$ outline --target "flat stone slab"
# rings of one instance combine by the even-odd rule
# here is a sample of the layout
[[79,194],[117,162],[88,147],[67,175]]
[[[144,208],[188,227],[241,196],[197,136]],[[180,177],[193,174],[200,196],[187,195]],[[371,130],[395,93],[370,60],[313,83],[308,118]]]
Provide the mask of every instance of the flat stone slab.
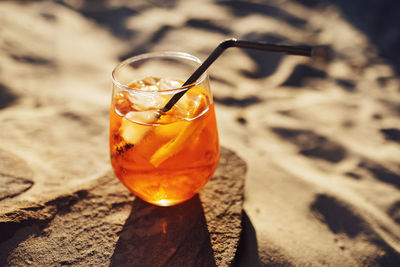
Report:
[[229,266],[233,263],[240,237],[244,186],[246,167],[246,163],[230,150],[222,148],[220,163],[212,179],[201,192],[189,201],[172,207],[159,207],[151,205],[132,195],[118,180],[111,171],[86,187],[71,194],[64,194],[55,199],[42,203],[32,203],[27,206],[19,206],[12,211],[2,212],[2,201],[0,201],[0,266],[59,266],[63,265],[98,266]]
[[5,151],[0,149],[0,201],[7,198],[12,198],[30,189],[34,183],[33,183],[32,179],[33,173],[26,163],[21,159],[11,153]]

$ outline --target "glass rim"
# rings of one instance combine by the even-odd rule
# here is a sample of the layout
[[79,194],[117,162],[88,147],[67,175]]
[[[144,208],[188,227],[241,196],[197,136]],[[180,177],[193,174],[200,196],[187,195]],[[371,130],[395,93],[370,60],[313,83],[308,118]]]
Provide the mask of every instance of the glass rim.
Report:
[[[208,76],[208,72],[206,71],[202,74],[200,78],[193,83],[188,85],[166,90],[158,91],[145,91],[141,89],[134,88],[127,85],[123,84],[116,79],[116,74],[121,68],[134,62],[139,61],[144,59],[159,58],[180,58],[188,60],[195,62],[199,64],[199,67],[202,63],[201,60],[194,56],[190,54],[183,52],[166,51],[164,52],[153,52],[140,54],[132,57],[127,58],[116,65],[112,72],[112,82],[120,88],[129,92],[135,92],[149,94],[164,94],[177,93],[188,89],[198,85],[202,83]],[[194,68],[193,72],[196,70]]]

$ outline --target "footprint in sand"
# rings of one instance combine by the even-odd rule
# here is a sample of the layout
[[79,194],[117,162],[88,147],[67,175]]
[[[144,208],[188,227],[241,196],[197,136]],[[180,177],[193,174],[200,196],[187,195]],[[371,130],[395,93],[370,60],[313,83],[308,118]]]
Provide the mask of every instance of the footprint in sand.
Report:
[[370,172],[374,177],[376,179],[381,181],[395,186],[400,189],[400,175],[393,171],[380,164],[377,163],[370,160],[365,159],[358,164],[358,167],[363,168]]
[[391,218],[397,223],[400,224],[400,201],[397,201],[389,208],[388,213]]
[[333,233],[344,233],[350,237],[355,237],[360,233],[364,233],[368,231],[364,221],[354,210],[345,203],[333,197],[324,194],[320,194],[316,196],[316,198],[310,208],[317,217],[326,224]]
[[[265,78],[271,75],[276,72],[282,61],[285,55],[278,53],[270,52],[266,52],[260,53],[260,51],[252,50],[243,50],[252,60],[256,64],[256,68],[253,70],[249,70],[245,69],[240,72],[245,76],[252,79],[260,79]],[[243,40],[254,40],[263,41],[269,43],[282,43],[288,40],[287,38],[280,35],[268,33],[262,33],[252,32],[243,36]]]
[[252,105],[257,104],[262,102],[262,99],[256,96],[249,96],[242,98],[238,98],[227,96],[229,97],[222,97],[214,96],[214,101],[217,103],[227,106],[239,107],[244,108]]
[[388,128],[386,129],[382,129],[380,130],[384,135],[386,139],[387,140],[392,141],[400,143],[400,129],[392,128]]
[[[366,219],[368,215],[362,213],[357,206],[354,206],[333,196],[322,194],[318,194],[310,206],[312,212],[320,221],[328,226],[332,233],[337,234],[338,238],[335,238],[335,242],[337,242],[341,250],[345,250],[346,246],[358,247],[374,246],[377,248],[370,251],[378,251],[375,261],[376,266],[397,266],[399,255],[376,231],[373,225],[370,224]],[[399,214],[399,203],[397,203],[395,214]]]
[[278,19],[282,22],[294,26],[298,28],[303,28],[307,25],[307,21],[297,16],[293,15],[282,9],[275,6],[263,3],[254,3],[247,1],[221,1],[216,4],[221,6],[225,6],[231,9],[234,15],[238,17],[243,17],[251,15],[258,14]]
[[208,20],[204,19],[199,19],[191,18],[187,20],[185,24],[188,26],[199,29],[207,30],[208,31],[220,33],[226,35],[230,35],[232,32],[227,25],[221,25],[221,22],[217,20],[213,21]]
[[17,96],[13,94],[2,84],[0,84],[0,109],[2,109],[12,105],[17,99]]
[[296,145],[299,149],[299,153],[305,156],[312,158],[317,158],[333,163],[337,163],[343,160],[346,156],[347,151],[344,147],[337,143],[331,140],[324,136],[319,135],[314,132],[310,130],[293,129],[276,127],[271,130],[276,134],[277,134],[282,138],[287,140]]
[[307,79],[318,78],[324,79],[328,77],[326,72],[307,65],[302,64],[298,64],[294,69],[292,73],[282,85],[283,86],[301,87],[306,84]]
[[349,79],[337,79],[336,82],[340,87],[349,92],[354,92],[356,89],[356,83],[353,81]]

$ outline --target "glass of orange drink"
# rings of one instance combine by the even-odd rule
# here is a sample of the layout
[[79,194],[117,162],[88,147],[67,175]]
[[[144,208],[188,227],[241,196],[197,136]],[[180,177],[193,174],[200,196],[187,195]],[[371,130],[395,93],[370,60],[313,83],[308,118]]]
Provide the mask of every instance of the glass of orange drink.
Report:
[[[183,202],[193,197],[209,180],[217,167],[219,158],[219,142],[213,100],[210,88],[208,74],[204,73],[195,83],[182,87],[183,83],[201,63],[199,59],[189,54],[178,52],[161,52],[144,54],[127,59],[116,66],[112,73],[113,90],[110,112],[110,131],[109,140],[111,163],[114,171],[119,180],[134,194],[145,201],[160,206],[169,206]],[[165,112],[160,111],[175,93],[188,90],[171,109]]]

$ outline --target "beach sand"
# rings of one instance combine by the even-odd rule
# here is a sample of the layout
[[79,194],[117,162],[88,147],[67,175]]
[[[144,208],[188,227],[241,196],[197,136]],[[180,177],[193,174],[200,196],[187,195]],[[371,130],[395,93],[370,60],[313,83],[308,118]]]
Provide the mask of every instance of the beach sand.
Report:
[[[111,93],[111,71],[120,60],[145,52],[168,51],[187,52],[203,60],[224,39],[231,38],[289,44],[326,45],[333,51],[332,57],[324,61],[304,57],[229,48],[209,69],[217,116],[221,145],[235,152],[247,163],[242,222],[243,230],[235,261],[240,266],[400,266],[400,57],[399,4],[388,1],[363,2],[296,0],[251,1],[185,0],[163,1],[133,1],[111,0],[95,1],[62,0],[58,1],[0,1],[0,186],[0,212],[4,226],[6,214],[24,207],[28,213],[36,210],[30,203],[43,203],[69,194],[79,198],[79,190],[90,184],[98,184],[110,169],[108,149],[108,115]],[[15,239],[0,264],[18,266],[7,260],[8,256],[27,249],[22,240]],[[122,225],[129,214],[121,210],[116,220]],[[42,238],[49,234],[35,228],[29,232]],[[24,258],[26,264],[37,265],[41,260]],[[2,241],[6,242],[11,237],[2,232]],[[79,249],[62,254],[80,254]],[[128,199],[129,192],[118,191]],[[79,265],[78,259],[69,264]],[[97,264],[110,264],[106,261]]]

